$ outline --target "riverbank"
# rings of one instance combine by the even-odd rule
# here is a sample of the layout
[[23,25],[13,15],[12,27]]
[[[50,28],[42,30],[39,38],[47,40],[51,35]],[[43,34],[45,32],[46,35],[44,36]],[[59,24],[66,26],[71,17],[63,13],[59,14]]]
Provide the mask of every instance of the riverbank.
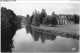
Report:
[[31,25],[32,29],[33,30],[45,33],[57,35],[63,36],[70,37],[74,38],[79,39],[79,35],[80,37],[79,32],[79,25],[77,24],[75,25],[59,25],[55,27],[51,27],[43,26],[41,25],[40,27],[36,27]]

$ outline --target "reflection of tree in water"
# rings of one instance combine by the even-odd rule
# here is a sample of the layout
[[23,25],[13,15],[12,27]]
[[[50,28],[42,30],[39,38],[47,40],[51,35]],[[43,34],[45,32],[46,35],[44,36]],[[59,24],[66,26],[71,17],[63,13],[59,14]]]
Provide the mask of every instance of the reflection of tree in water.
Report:
[[31,34],[34,39],[34,41],[38,41],[40,36],[40,34],[39,34],[34,31],[32,31],[32,34]]
[[34,39],[34,41],[38,41],[40,37],[42,43],[46,41],[44,40],[55,40],[56,36],[57,35],[47,34],[40,32],[36,31],[32,31],[32,36]]
[[[33,31],[34,35],[32,34],[33,37],[36,37],[36,41],[39,40],[40,37],[41,41],[43,43],[45,42],[45,40],[55,40],[56,39],[56,35],[53,35],[53,34],[46,34],[46,33],[42,33],[43,32]],[[35,35],[35,36],[34,35]],[[38,38],[37,38],[38,37]],[[35,39],[35,38],[34,39]]]
[[26,25],[26,33],[32,33],[32,30],[30,25]]
[[47,40],[55,40],[56,39],[56,35],[48,34],[43,33],[45,34],[43,34],[42,32],[41,38],[42,42],[45,42],[45,38]]
[[[32,29],[30,26],[27,26],[26,29],[27,33],[30,33],[34,39],[34,41],[38,41],[40,38],[42,43],[46,41],[44,40],[55,40],[57,35],[44,33],[42,32],[37,31],[33,30]],[[77,38],[72,36],[68,34],[66,35],[62,36],[64,35],[59,35],[62,37],[70,38],[77,39]]]
[[30,26],[27,26],[26,29],[27,33],[30,33],[34,39],[34,41],[39,41],[39,37],[40,38],[42,43],[46,42],[44,41],[47,40],[55,40],[56,36],[57,35],[47,34],[41,32],[35,31],[32,30]]

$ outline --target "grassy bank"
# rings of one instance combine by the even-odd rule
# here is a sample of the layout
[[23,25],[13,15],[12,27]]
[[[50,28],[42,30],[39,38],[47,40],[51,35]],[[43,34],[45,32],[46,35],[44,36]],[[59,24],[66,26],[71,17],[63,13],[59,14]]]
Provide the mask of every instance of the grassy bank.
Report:
[[70,37],[75,37],[79,39],[79,25],[77,24],[75,25],[58,25],[55,27],[49,27],[41,25],[42,26],[38,27],[32,26],[33,30],[39,31],[45,33],[53,34],[63,36],[70,36],[68,37],[72,36]]

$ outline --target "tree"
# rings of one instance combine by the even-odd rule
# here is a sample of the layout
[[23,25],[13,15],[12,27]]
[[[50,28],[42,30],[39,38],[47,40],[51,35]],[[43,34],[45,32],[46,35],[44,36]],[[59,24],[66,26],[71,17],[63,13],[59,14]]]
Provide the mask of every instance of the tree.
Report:
[[70,16],[68,20],[71,21],[72,21],[76,24],[80,23],[79,22],[79,15],[75,14],[71,16],[71,18]]
[[74,23],[77,24],[79,23],[79,15],[75,14],[73,15],[74,21]]
[[30,19],[30,23],[31,25],[34,17],[34,16],[35,15],[31,15]]
[[13,43],[12,39],[17,29],[16,19],[16,15],[12,10],[4,8],[3,6],[1,9],[1,52],[11,52],[11,48],[13,47]]
[[26,25],[30,25],[30,16],[31,15],[27,14],[26,19]]
[[32,22],[33,25],[36,26],[40,26],[40,15],[35,9],[34,15],[33,13],[34,16]]
[[57,25],[57,20],[55,16],[52,16],[51,23],[53,25]]
[[12,10],[4,8],[3,6],[1,9],[1,23],[4,23],[0,25],[3,27],[6,27],[3,25],[5,25],[9,26],[6,24],[13,24],[11,25],[16,24],[16,20],[15,22],[16,18],[16,16]]
[[16,22],[17,26],[17,29],[21,29],[22,28],[21,24],[24,17],[20,15],[16,15],[16,19],[17,23]]
[[55,14],[54,10],[52,13],[53,17]]
[[53,15],[47,15],[47,16],[43,18],[43,24],[48,25],[57,25],[57,17],[58,17],[55,13],[54,11],[52,14]]
[[44,10],[43,8],[41,13],[36,10],[33,12],[31,17],[30,18],[30,24],[32,24],[36,26],[40,26],[41,23],[42,25],[42,21],[45,16],[47,16],[46,11],[45,13],[45,8]]
[[52,23],[50,23],[51,21],[51,16],[50,15],[46,15],[48,16],[44,17],[42,22],[44,23],[42,24],[48,25]]
[[46,9],[42,9],[40,16],[40,21],[41,25],[42,23],[43,18],[47,16],[47,14],[45,10]]
[[55,13],[54,11],[52,14],[51,24],[53,25],[57,25],[57,19],[58,17]]

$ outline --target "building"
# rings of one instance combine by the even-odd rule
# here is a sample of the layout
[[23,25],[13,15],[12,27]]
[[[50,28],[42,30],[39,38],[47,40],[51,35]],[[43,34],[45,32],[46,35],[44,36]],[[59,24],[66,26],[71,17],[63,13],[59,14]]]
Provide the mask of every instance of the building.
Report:
[[60,25],[67,24],[67,20],[66,15],[60,15],[62,14],[58,15],[57,21],[59,26]]
[[[74,24],[74,22],[68,20],[69,17],[66,15],[61,14],[59,15],[58,15],[57,19],[58,25],[63,25],[68,24],[66,25],[70,24]],[[71,16],[70,15],[70,17],[71,17]]]

